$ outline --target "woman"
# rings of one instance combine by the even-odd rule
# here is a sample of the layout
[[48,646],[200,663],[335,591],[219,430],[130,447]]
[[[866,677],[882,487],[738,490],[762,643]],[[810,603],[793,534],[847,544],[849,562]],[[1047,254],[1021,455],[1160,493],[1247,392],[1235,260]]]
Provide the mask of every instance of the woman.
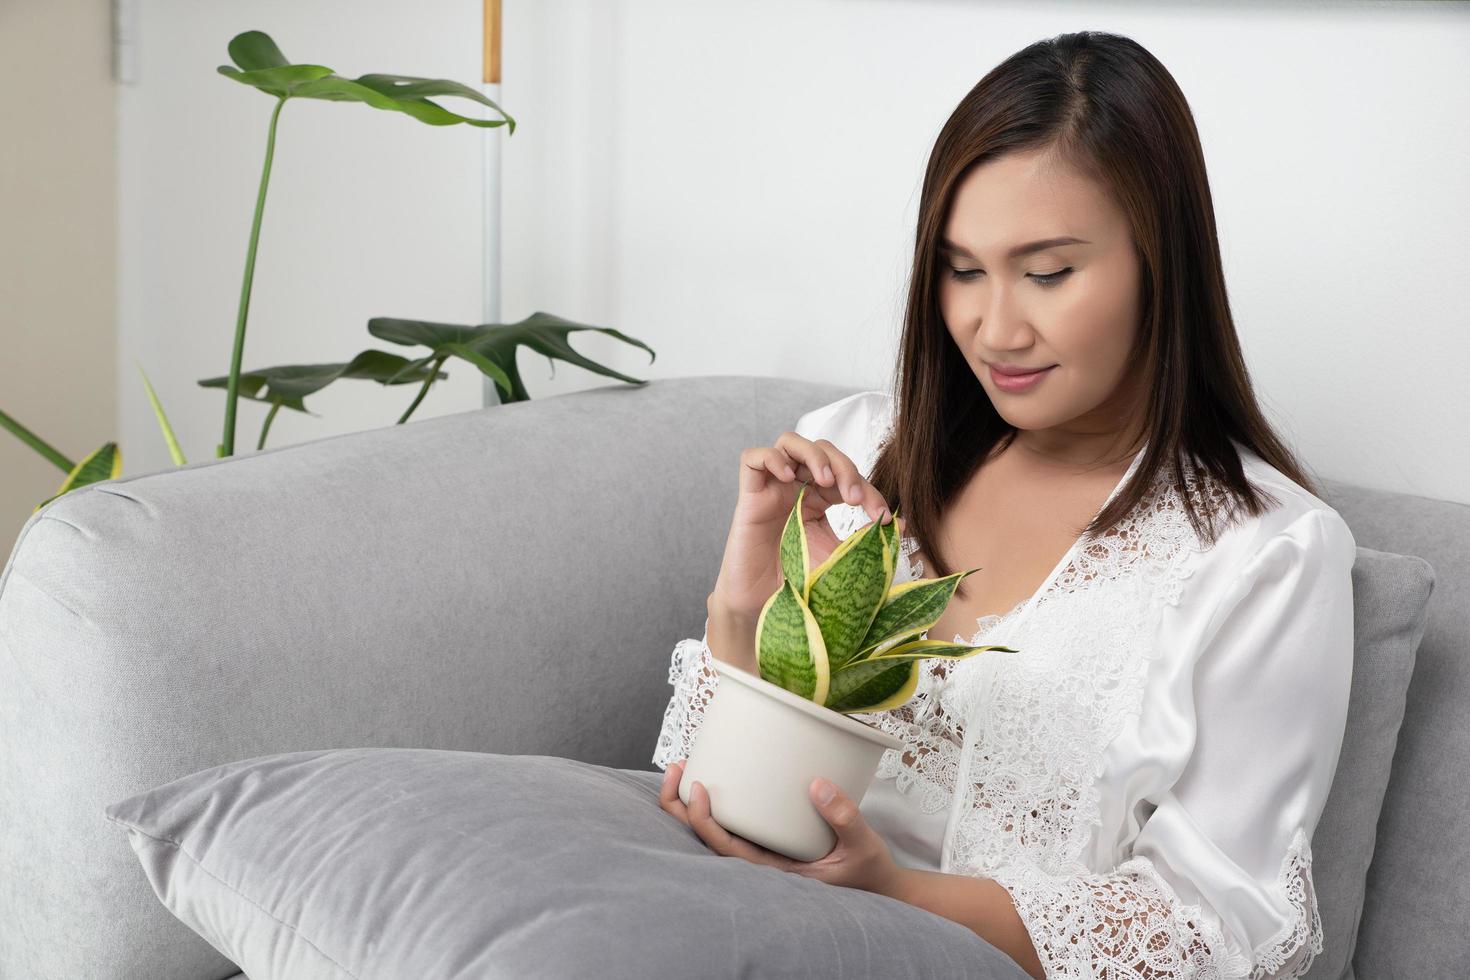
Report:
[[[1299,977],[1324,945],[1312,884],[1310,840],[1327,799],[1345,728],[1352,663],[1352,534],[1264,419],[1253,394],[1227,302],[1205,168],[1190,110],[1170,74],[1131,39],[1084,31],[1032,44],[994,69],[962,100],[938,136],[925,175],[895,393],[861,392],[807,413],[773,445],[744,451],[737,508],[704,639],[679,643],[670,676],[676,687],[653,761],[667,768],[662,803],[718,852],[897,897],[967,925],[1036,977]],[[701,785],[686,809],[676,794],[680,768],[717,680],[708,657],[751,665],[754,612],[777,586],[776,539],[802,480],[818,492],[806,517],[820,556],[863,523],[903,511],[900,580],[973,568],[929,636],[1014,647],[957,661],[925,660],[915,698],[896,710],[857,716],[907,742],[886,754],[861,806],[842,795],[813,801],[839,834],[831,855],[798,863],[727,833],[713,821]]]

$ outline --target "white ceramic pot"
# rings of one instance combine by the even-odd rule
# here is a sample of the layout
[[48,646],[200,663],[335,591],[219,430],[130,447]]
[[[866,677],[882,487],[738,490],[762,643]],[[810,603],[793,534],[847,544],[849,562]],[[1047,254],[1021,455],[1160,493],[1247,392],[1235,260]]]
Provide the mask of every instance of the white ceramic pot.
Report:
[[799,696],[736,666],[711,658],[719,679],[685,764],[677,792],[687,806],[695,779],[708,789],[712,818],[728,831],[797,860],[812,861],[827,855],[836,844],[836,835],[811,800],[809,786],[819,775],[833,782],[853,800],[862,801],[885,749],[900,749],[906,743],[863,722]]

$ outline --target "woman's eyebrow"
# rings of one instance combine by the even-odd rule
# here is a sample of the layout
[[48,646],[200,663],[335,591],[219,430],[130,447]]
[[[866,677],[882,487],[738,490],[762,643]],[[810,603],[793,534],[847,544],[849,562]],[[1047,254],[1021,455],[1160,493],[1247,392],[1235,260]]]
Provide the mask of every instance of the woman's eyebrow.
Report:
[[[1035,252],[1068,244],[1090,244],[1090,241],[1068,236],[1044,239],[1013,247],[1007,252],[1007,258],[1015,258]],[[973,259],[979,258],[967,249],[942,236],[939,243],[940,251],[961,255]]]

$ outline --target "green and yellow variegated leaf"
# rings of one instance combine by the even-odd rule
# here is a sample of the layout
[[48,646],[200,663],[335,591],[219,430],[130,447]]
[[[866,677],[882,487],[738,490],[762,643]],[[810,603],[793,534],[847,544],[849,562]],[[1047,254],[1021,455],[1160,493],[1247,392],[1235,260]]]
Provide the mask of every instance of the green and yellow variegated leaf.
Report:
[[841,669],[858,649],[892,582],[895,570],[894,549],[884,525],[872,522],[843,541],[854,541],[846,549],[838,548],[821,566],[810,582],[808,604],[820,627],[833,670]]
[[[861,534],[878,522],[873,522],[856,529],[838,543],[831,554],[819,565],[808,573],[807,589],[809,594],[811,584],[840,559],[843,554],[858,543]],[[880,530],[887,538],[891,549],[891,562],[896,572],[897,558],[899,549],[897,523],[898,515],[896,511],[893,520],[886,525],[877,524]]]
[[923,639],[906,642],[879,653],[873,654],[848,665],[846,669],[856,669],[863,666],[888,662],[940,658],[955,660],[962,660],[979,653],[994,650],[1010,652],[1019,652],[1007,646],[1001,645],[972,646],[967,644],[931,639]]
[[69,473],[55,494],[36,506],[36,510],[53,500],[76,488],[97,482],[116,478],[121,474],[122,457],[116,442],[109,441],[78,462]]
[[829,660],[821,631],[813,614],[790,581],[783,581],[782,585],[764,605],[757,623],[757,658],[759,673],[762,678],[799,696],[821,704],[825,701],[830,680]]
[[807,572],[810,559],[809,548],[802,517],[807,484],[803,484],[799,490],[795,504],[784,527],[780,543],[780,562],[784,579],[799,588],[804,601],[808,600],[807,583],[808,579]]
[[917,661],[895,662],[871,665],[861,664],[850,665],[833,673],[825,706],[844,713],[885,711],[902,705],[912,698],[917,686],[920,668]]
[[915,637],[931,628],[938,620],[952,598],[961,580],[978,569],[974,569],[935,579],[919,579],[898,584],[891,589],[852,659],[858,660],[877,650],[901,640]]
[[862,529],[858,529],[838,543],[828,557],[815,567],[809,570],[806,577],[805,590],[807,597],[810,597],[811,588],[815,581],[839,560],[849,550],[857,543]]
[[[846,713],[883,711],[904,704],[912,697],[916,687],[920,661],[931,658],[962,660],[979,653],[994,650],[1019,652],[1004,645],[971,646],[934,640],[915,640],[892,648],[883,653],[850,663],[833,673],[830,685],[827,706]],[[911,674],[900,668],[912,668]]]

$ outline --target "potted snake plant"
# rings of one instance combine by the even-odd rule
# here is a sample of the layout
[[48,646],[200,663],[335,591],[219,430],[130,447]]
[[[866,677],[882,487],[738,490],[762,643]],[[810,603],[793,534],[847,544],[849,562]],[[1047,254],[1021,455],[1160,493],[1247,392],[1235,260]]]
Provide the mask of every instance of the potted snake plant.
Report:
[[810,801],[807,788],[818,775],[830,780],[855,801],[863,799],[884,750],[903,748],[903,741],[849,715],[885,711],[905,704],[916,692],[922,661],[933,657],[961,660],[989,650],[1017,651],[1002,645],[974,646],[926,638],[964,577],[979,569],[894,584],[900,544],[897,517],[887,525],[874,521],[845,537],[825,560],[810,570],[810,549],[801,515],[806,488],[803,484],[783,530],[779,551],[783,582],[762,607],[756,630],[758,675],[715,658],[711,663],[720,677],[688,756],[677,791],[687,806],[695,779],[707,786],[712,817],[726,829],[771,850],[804,862],[819,859],[836,845],[835,833]]

